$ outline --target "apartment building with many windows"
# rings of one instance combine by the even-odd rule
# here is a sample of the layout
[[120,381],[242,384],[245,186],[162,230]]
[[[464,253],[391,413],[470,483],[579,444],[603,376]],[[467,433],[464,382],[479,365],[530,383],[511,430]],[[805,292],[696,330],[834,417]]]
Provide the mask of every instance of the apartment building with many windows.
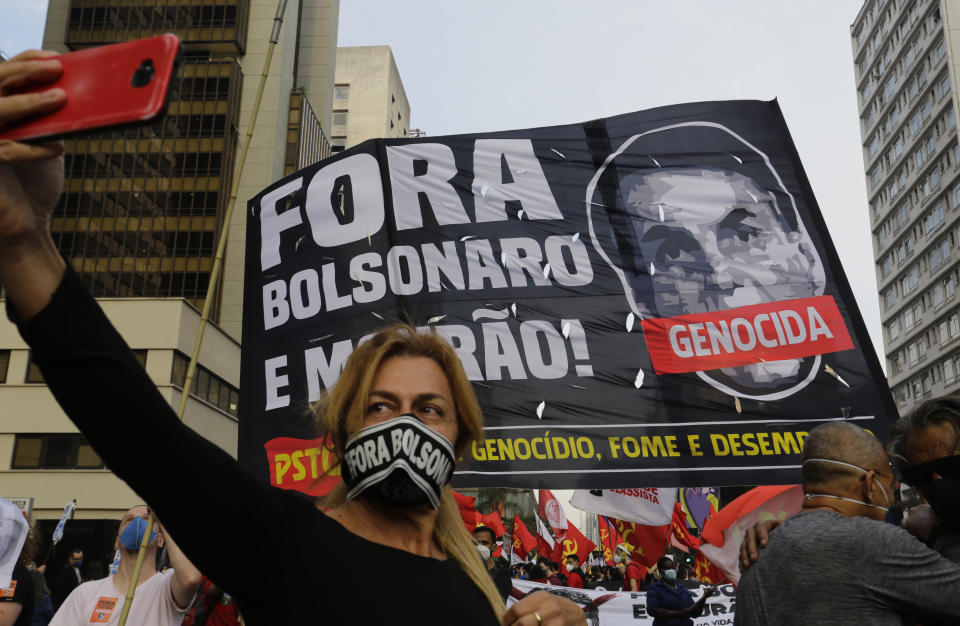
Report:
[[901,415],[928,397],[960,391],[960,298],[956,297],[960,256],[960,152],[957,129],[957,62],[960,51],[960,38],[951,30],[960,27],[960,0],[866,0],[851,28],[870,219],[872,228],[888,380]]

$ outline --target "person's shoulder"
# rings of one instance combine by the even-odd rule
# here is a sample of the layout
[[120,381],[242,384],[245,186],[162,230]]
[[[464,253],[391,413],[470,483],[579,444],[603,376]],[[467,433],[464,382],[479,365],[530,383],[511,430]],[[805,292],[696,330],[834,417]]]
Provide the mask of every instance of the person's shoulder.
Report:
[[873,520],[862,516],[845,518],[848,533],[852,535],[858,543],[868,546],[872,546],[876,549],[883,550],[883,546],[894,544],[914,544],[918,547],[924,545],[906,530],[898,525],[884,521]]

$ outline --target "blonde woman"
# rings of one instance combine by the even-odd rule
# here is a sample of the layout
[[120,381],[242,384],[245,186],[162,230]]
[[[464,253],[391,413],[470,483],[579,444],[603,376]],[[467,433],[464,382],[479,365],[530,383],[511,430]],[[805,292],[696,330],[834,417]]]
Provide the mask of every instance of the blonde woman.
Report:
[[[456,458],[482,434],[482,417],[471,387],[451,347],[434,336],[421,336],[409,327],[388,328],[357,349],[318,412],[323,427],[332,434],[343,465],[344,484],[321,507],[296,493],[268,487],[249,476],[229,455],[181,424],[78,278],[59,255],[47,227],[63,181],[62,145],[0,142],[0,282],[7,290],[9,309],[55,397],[112,470],[136,490],[157,513],[194,564],[237,601],[249,625],[354,624],[516,624],[531,626],[586,623],[582,611],[573,603],[546,593],[532,594],[506,611],[461,522],[448,485]],[[0,90],[15,83],[50,81],[60,73],[60,63],[44,53],[28,52],[0,65]],[[0,96],[0,125],[62,106],[67,95],[52,89],[36,95]],[[364,575],[375,562],[383,576],[374,586]]]

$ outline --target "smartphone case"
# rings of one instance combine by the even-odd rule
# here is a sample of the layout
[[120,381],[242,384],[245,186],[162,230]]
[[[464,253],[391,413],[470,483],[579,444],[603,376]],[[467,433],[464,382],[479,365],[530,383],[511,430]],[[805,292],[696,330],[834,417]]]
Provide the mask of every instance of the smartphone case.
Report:
[[38,92],[57,87],[64,89],[67,95],[65,106],[55,112],[28,119],[0,129],[0,139],[20,140],[56,138],[92,130],[150,122],[164,114],[167,107],[175,73],[182,60],[182,46],[179,38],[171,33],[145,39],[90,48],[54,57],[61,61],[64,71],[56,81],[7,91],[6,94]]

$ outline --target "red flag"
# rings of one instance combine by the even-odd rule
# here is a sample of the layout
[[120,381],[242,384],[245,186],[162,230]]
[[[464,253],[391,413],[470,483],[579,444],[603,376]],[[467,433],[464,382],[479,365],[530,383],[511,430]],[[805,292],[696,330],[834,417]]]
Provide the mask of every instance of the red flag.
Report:
[[487,526],[494,532],[496,537],[501,537],[507,533],[506,529],[499,514],[495,511],[487,514],[477,514],[476,522],[476,526]]
[[802,488],[798,485],[756,487],[732,501],[705,522],[702,530],[700,551],[736,585],[739,581],[740,574],[739,555],[740,540],[745,532],[759,520],[770,519],[784,519],[800,510],[803,500]]
[[491,556],[494,558],[499,558],[503,556],[503,546],[502,542],[497,542],[496,547]]
[[558,541],[560,557],[557,561],[562,564],[564,559],[569,555],[575,555],[578,560],[578,564],[583,564],[596,546],[571,522],[567,521],[568,527],[562,539]]
[[703,553],[698,551],[694,561],[694,577],[701,582],[709,584],[720,584],[726,577],[723,572],[712,563]]
[[562,536],[563,532],[567,527],[567,522],[566,515],[560,503],[550,491],[541,489],[538,510],[539,517],[546,521],[550,527],[558,536]]
[[670,524],[671,532],[671,544],[685,552],[688,552],[688,548],[699,549],[700,542],[698,538],[689,533],[686,522],[686,515],[680,502],[675,503],[672,519]]
[[622,542],[631,552],[631,557],[636,561],[648,567],[652,567],[665,551],[670,525],[656,526],[646,526],[613,518],[608,519],[616,528],[622,536]]
[[530,551],[537,547],[537,540],[529,531],[519,517],[515,514],[513,525],[513,540],[514,552],[522,559],[526,559]]
[[475,497],[466,496],[455,491],[451,490],[451,492],[460,510],[475,510]]
[[604,559],[607,565],[614,566],[615,563],[613,559],[615,552],[616,546],[623,543],[623,538],[619,531],[607,516],[598,515],[598,523]]

